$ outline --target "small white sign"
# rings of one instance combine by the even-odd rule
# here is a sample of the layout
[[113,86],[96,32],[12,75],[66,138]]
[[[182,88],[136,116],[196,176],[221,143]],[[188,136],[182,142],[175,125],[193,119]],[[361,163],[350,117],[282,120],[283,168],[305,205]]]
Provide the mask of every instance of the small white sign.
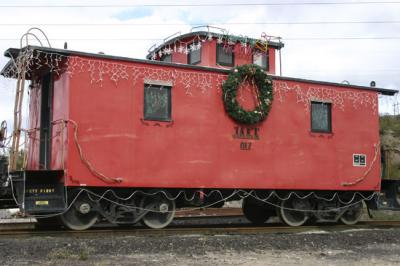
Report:
[[365,154],[353,154],[353,166],[360,167],[366,167],[366,160],[367,158]]

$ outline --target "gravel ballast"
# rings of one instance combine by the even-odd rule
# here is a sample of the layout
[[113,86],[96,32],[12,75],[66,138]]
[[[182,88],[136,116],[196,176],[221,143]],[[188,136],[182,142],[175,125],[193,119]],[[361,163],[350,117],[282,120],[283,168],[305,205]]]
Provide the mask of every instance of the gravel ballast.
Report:
[[318,263],[333,265],[389,265],[400,264],[400,229],[395,229],[356,229],[337,232],[314,231],[302,233],[270,233],[246,235],[191,235],[169,236],[153,236],[149,237],[106,233],[105,235],[98,234],[79,236],[75,234],[58,236],[4,237],[0,238],[0,265],[161,265],[256,265],[308,265]]

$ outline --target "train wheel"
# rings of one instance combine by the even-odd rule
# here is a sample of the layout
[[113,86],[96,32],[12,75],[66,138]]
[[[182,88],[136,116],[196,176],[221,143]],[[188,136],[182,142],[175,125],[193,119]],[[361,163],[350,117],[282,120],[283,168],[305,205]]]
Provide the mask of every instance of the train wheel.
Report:
[[69,208],[66,212],[61,215],[60,218],[64,226],[72,230],[85,230],[89,228],[94,225],[97,221],[98,217],[98,212],[93,209],[93,202],[89,199],[87,194],[81,193],[78,197]]
[[349,225],[353,225],[357,223],[360,219],[362,214],[363,206],[362,202],[360,200],[360,202],[356,204],[351,206],[344,212],[340,218],[340,221],[344,224]]
[[257,202],[256,200],[248,198],[243,199],[242,207],[243,213],[246,218],[251,222],[256,225],[260,225],[264,223],[272,216],[273,216],[273,212],[271,212],[271,209],[262,202]]
[[147,227],[155,229],[160,229],[165,227],[169,225],[172,221],[175,215],[175,209],[176,207],[175,202],[167,191],[157,191],[150,194],[152,195],[145,195],[142,200],[140,206],[147,212],[142,219],[142,221]]
[[400,205],[400,182],[398,181],[396,181],[394,187],[395,198],[397,206],[398,208]]
[[391,187],[394,200],[394,207],[399,208],[400,206],[400,181],[395,181]]
[[284,223],[290,226],[300,226],[304,224],[308,219],[308,215],[306,211],[306,210],[310,210],[310,205],[308,200],[295,198],[289,198],[289,199],[282,201],[281,206],[279,210],[279,213],[281,218]]

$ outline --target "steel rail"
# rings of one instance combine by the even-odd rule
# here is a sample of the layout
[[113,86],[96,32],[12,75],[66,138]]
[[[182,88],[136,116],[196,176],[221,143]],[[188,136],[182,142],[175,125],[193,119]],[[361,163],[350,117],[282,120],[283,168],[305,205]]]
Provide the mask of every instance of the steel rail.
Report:
[[356,225],[324,224],[296,227],[290,227],[278,224],[267,224],[264,226],[250,226],[247,224],[229,224],[188,226],[175,226],[162,229],[149,229],[142,227],[109,227],[100,228],[98,227],[84,231],[52,230],[43,230],[35,229],[35,223],[30,223],[31,228],[20,229],[9,227],[8,229],[0,227],[0,237],[35,236],[63,236],[71,237],[82,236],[107,235],[136,236],[140,237],[149,236],[161,236],[184,235],[231,235],[254,234],[296,233],[319,232],[323,233],[336,232],[359,229],[373,230],[380,229],[387,229],[400,228],[400,221],[395,221],[377,220],[375,221],[364,221]]

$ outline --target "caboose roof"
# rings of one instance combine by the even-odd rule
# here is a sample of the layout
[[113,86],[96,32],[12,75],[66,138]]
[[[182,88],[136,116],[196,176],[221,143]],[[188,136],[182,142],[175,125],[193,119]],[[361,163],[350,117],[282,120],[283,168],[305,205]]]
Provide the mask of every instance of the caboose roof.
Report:
[[[79,56],[99,59],[103,59],[120,61],[154,65],[197,70],[204,71],[208,71],[228,74],[231,71],[227,69],[216,68],[201,66],[182,64],[142,59],[138,59],[118,56],[77,51],[44,47],[32,46],[28,46],[21,49],[11,48],[5,51],[4,56],[8,57],[12,59],[3,68],[0,73],[1,75],[5,76],[13,69],[15,69],[15,65],[14,61],[20,53],[28,49],[45,53],[51,53],[66,56]],[[333,82],[321,81],[289,77],[271,75],[274,80],[282,80],[315,84],[340,87],[360,90],[375,91],[385,95],[393,95],[399,91],[397,90],[387,89],[383,88],[362,86],[356,85],[337,83]]]

